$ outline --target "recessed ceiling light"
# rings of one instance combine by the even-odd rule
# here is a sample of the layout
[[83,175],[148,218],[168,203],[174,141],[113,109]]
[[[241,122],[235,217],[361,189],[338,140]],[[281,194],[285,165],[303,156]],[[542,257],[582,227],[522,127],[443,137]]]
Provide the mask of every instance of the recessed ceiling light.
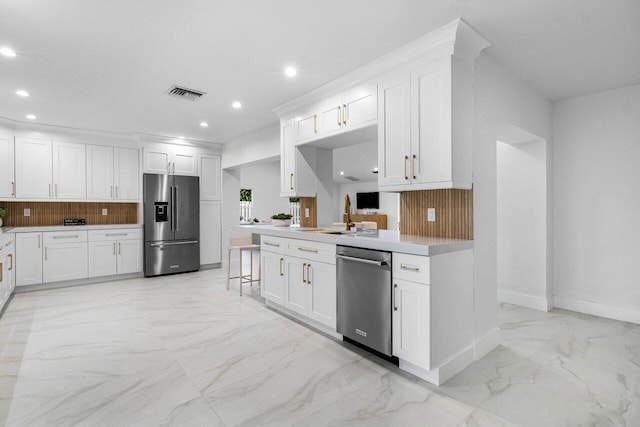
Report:
[[293,67],[287,67],[284,72],[286,76],[291,77],[295,77],[297,74],[297,70]]
[[0,48],[0,54],[7,57],[15,57],[16,55],[15,51],[8,47],[4,47]]
[[344,175],[344,171],[340,171],[340,175]]
[[27,91],[20,89],[21,90],[17,90],[16,93],[18,96],[25,97],[29,97],[29,93]]
[[30,120],[35,120],[36,118],[36,116],[32,114],[27,114],[25,117]]
[[234,101],[232,104],[232,107],[236,109],[238,109],[242,108],[242,104],[238,101]]
[[184,139],[184,136],[178,136],[179,139]]
[[208,127],[208,123],[203,121],[203,122],[200,123],[200,126],[204,128]]

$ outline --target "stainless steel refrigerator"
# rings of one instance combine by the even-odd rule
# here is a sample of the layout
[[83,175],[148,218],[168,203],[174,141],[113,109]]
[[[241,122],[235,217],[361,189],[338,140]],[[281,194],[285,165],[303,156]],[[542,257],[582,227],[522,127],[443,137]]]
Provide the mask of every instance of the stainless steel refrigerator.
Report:
[[144,223],[144,273],[145,277],[193,271],[199,270],[200,265],[199,224],[199,177],[156,174],[143,174]]

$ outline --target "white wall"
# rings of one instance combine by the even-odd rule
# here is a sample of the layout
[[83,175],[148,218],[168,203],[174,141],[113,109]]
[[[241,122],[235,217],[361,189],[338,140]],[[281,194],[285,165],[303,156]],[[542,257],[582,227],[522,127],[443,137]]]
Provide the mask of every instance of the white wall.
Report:
[[551,295],[547,295],[547,178],[547,162],[546,141],[536,140],[524,142],[512,142],[506,141],[497,143],[497,270],[498,300],[521,305],[540,310],[548,310]]
[[489,334],[497,339],[497,199],[497,184],[496,143],[500,126],[507,122],[551,142],[551,106],[549,101],[500,65],[484,52],[475,62],[473,151],[474,177],[474,301],[476,336],[479,339]]
[[221,164],[222,162],[222,169],[234,168],[240,166],[267,159],[278,160],[280,155],[280,127],[278,122],[274,124],[230,141],[223,146]]
[[[339,185],[338,196],[337,194],[338,207],[334,217],[334,222],[343,222],[344,204],[343,200],[345,195],[348,194],[351,201],[352,211],[356,211],[356,193],[361,192],[374,192],[378,191],[378,186],[377,181],[372,181],[368,182],[357,182]],[[378,213],[387,215],[387,230],[398,230],[399,193],[394,193],[380,192],[379,195],[380,208],[378,209]]]
[[624,88],[558,102],[553,106],[554,132],[554,269],[556,306],[640,323],[640,84]]

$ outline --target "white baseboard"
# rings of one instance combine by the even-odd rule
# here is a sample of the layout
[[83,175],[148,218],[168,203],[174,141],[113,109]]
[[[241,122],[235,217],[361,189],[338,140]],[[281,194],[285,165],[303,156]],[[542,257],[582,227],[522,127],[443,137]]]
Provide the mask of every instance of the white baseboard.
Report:
[[484,335],[476,340],[475,345],[475,352],[474,357],[476,361],[483,357],[497,347],[500,343],[500,331],[497,327],[492,329]]
[[497,298],[499,302],[507,303],[538,310],[547,312],[553,307],[552,300],[548,298],[535,296],[527,294],[498,289],[497,294]]
[[474,346],[472,345],[455,355],[439,367],[431,370],[427,370],[414,364],[401,359],[399,361],[399,368],[431,383],[437,385],[441,385],[468,366],[474,361]]
[[640,324],[640,310],[631,308],[614,306],[606,304],[564,297],[556,296],[554,298],[554,304],[556,308],[564,309],[593,315],[637,324]]
[[265,299],[265,305],[282,314],[298,321],[313,329],[315,329],[336,339],[342,342],[343,336],[333,329],[328,326],[302,315],[287,308],[271,301]]

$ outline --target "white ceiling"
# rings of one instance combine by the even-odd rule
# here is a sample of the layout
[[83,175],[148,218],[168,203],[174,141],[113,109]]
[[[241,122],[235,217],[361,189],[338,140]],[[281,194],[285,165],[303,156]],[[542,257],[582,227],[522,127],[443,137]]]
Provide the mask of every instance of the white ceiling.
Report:
[[[460,17],[494,44],[486,52],[552,100],[560,99],[640,83],[640,8],[638,0],[393,0],[324,0],[320,1],[208,0],[0,0],[0,46],[10,46],[19,53],[15,59],[0,57],[0,117],[23,121],[26,113],[36,114],[38,123],[123,133],[140,133],[224,143],[233,138],[275,122],[271,109]],[[173,83],[208,92],[201,101],[191,102],[168,97],[164,93]],[[282,69],[291,63],[299,68],[299,76],[293,80],[283,77]],[[29,90],[32,96],[24,100],[13,94],[19,87]],[[233,100],[240,100],[245,107],[238,112],[230,107]],[[197,125],[204,119],[211,125],[204,130]]]

